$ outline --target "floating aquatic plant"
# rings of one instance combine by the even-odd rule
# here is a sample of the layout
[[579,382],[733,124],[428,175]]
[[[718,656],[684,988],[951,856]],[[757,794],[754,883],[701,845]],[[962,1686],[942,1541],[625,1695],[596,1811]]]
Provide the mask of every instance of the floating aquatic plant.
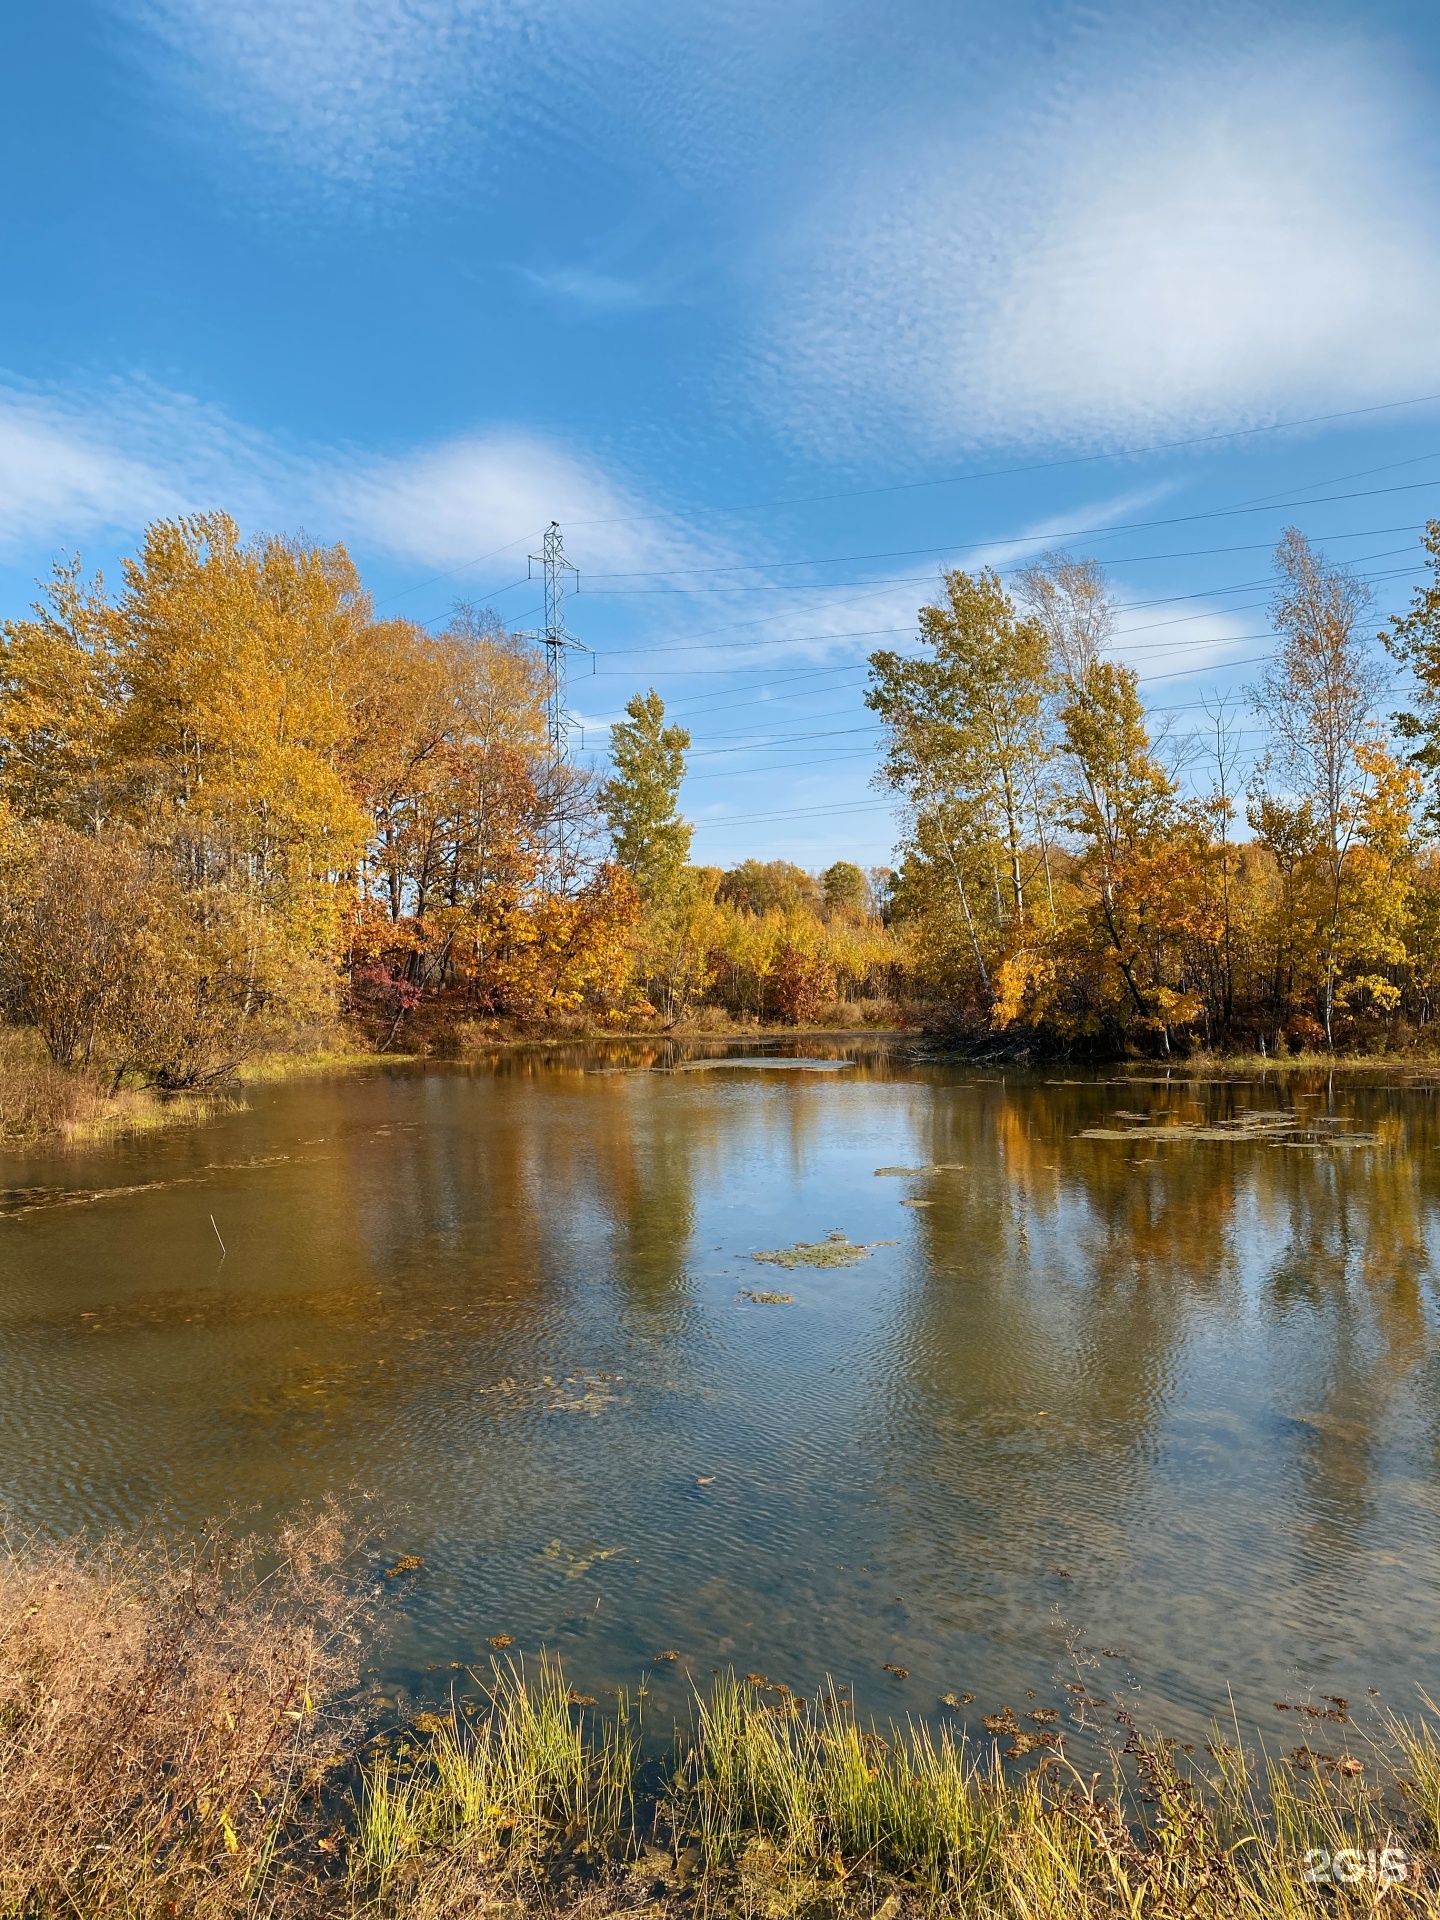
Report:
[[758,1262],[778,1265],[790,1269],[799,1267],[828,1268],[850,1266],[868,1257],[878,1247],[892,1242],[851,1243],[842,1231],[830,1234],[824,1241],[812,1243],[798,1242],[787,1248],[755,1252],[749,1257]]
[[1330,1147],[1347,1148],[1381,1145],[1379,1134],[1342,1131],[1352,1123],[1344,1116],[1312,1115],[1308,1117],[1280,1110],[1246,1110],[1227,1120],[1199,1122],[1116,1109],[1109,1118],[1124,1123],[1119,1126],[1100,1126],[1084,1129],[1078,1137],[1086,1139],[1242,1142],[1249,1141],[1281,1147]]

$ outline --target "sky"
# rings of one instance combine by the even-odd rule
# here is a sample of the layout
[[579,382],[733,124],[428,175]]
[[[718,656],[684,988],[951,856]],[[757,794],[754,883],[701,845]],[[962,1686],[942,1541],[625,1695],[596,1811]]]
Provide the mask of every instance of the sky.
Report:
[[528,558],[555,519],[579,578],[571,599],[573,748],[596,765],[627,697],[654,685],[694,738],[682,800],[698,859],[891,860],[895,809],[874,786],[878,731],[862,700],[868,651],[914,646],[916,614],[947,565],[1011,570],[1056,545],[1102,561],[1121,603],[1117,649],[1178,746],[1226,700],[1248,754],[1262,744],[1244,699],[1269,649],[1270,551],[1293,523],[1372,583],[1376,628],[1420,579],[1418,533],[1440,504],[1440,19],[1432,5],[906,0],[125,0],[0,0],[0,618],[22,613],[62,551],[110,575],[153,517],[223,506],[245,526],[347,543],[382,613],[443,625],[457,599],[491,605],[518,631],[542,617]]

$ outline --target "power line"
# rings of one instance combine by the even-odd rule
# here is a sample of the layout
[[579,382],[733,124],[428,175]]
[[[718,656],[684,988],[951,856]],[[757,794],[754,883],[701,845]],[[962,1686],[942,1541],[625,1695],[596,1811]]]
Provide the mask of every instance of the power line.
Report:
[[428,577],[375,602],[376,606],[388,604],[409,593],[419,591],[442,580],[449,579],[505,552],[535,537],[534,532],[527,532],[479,557],[461,564],[455,568]]
[[791,809],[691,823],[695,832],[727,827],[823,814],[827,817],[873,811],[894,811],[894,803],[887,801],[844,803],[834,806],[820,806]]
[[[794,505],[821,504],[843,499],[858,499],[1030,473],[1048,471],[1181,450],[1320,425],[1440,402],[1440,394],[1430,394],[1376,405],[1160,443],[1041,462],[1027,463],[939,478],[807,496],[778,497],[741,506],[690,509],[697,514],[744,513]],[[619,516],[571,523],[582,526],[636,524],[670,517],[658,514]]]
[[[948,544],[914,549],[884,550],[868,553],[760,562],[739,562],[701,567],[658,568],[592,574],[593,579],[649,579],[694,577],[721,573],[771,571],[783,568],[867,563],[880,560],[941,555],[960,549]],[[1440,450],[1424,455],[1318,481],[1299,491],[1310,493],[1319,487],[1440,458]],[[1297,505],[1324,504],[1324,500],[1281,500],[1277,494],[1234,503],[1224,511],[1281,511]],[[1205,552],[1262,550],[1271,543],[1252,543],[1245,547],[1199,550]],[[1016,538],[1079,538],[1079,534],[1020,536]],[[1433,480],[1409,483],[1417,487],[1440,484]]]
[[[1440,402],[1439,393],[1357,408],[1141,446],[1116,449],[1090,455],[1019,464],[940,478],[806,496],[783,497],[731,507],[693,507],[687,511],[696,516],[761,511],[771,508],[873,497],[1036,472],[1053,471],[1211,445],[1373,416]],[[381,606],[445,579],[450,579],[535,537],[529,530],[479,556],[402,589],[374,603]],[[674,517],[670,514],[654,513],[571,521],[572,526],[643,524]]]
[[[831,560],[759,563],[748,569],[754,571],[770,565],[829,565],[883,558],[970,552],[990,548],[1038,544],[1051,545],[1067,540],[1104,537],[1122,532],[1144,531],[1258,513],[1274,513],[1440,487],[1440,478],[1307,499],[1207,509],[1184,515],[1168,516],[1145,521],[1122,521],[1099,526],[1054,530],[1028,535],[998,536],[937,547],[866,556],[838,556]],[[882,581],[778,583],[769,582],[735,587],[598,589],[597,593],[625,597],[648,595],[695,596],[746,592],[824,590],[839,585],[854,586],[913,584],[909,579],[891,579]],[[652,574],[629,577],[665,577],[665,569]],[[746,570],[731,566],[717,571]]]
[[[713,637],[794,617],[789,608],[750,620],[735,622],[694,634],[679,642],[644,648],[621,648],[608,651],[605,658],[623,658],[696,651],[713,651],[704,644]],[[738,646],[768,646],[914,632],[913,623],[906,627],[866,630],[838,630],[828,633],[781,637],[777,639],[734,643]],[[895,585],[907,583],[892,581],[862,583],[875,588],[873,592],[831,602],[808,611],[812,613],[853,606],[866,599],[883,598]],[[1155,558],[1203,557],[1235,551],[1250,551],[1271,548],[1269,541],[1239,548],[1226,547],[1199,549]],[[1420,531],[1427,523],[1422,521],[1401,527],[1366,530],[1351,534],[1335,534],[1327,539],[1377,537],[1391,532]],[[1106,565],[1137,564],[1151,556],[1127,556],[1108,561]],[[1017,566],[997,569],[1002,578],[1020,570]],[[928,577],[909,584],[926,584]],[[832,587],[840,583],[826,583]]]

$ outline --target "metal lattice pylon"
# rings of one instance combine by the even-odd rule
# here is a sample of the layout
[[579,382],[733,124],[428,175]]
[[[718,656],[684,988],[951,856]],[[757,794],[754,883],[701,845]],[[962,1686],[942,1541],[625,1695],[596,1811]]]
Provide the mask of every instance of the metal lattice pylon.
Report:
[[545,649],[547,680],[547,731],[551,760],[557,763],[568,758],[568,654],[592,651],[567,632],[565,622],[566,572],[574,573],[578,584],[578,570],[565,557],[560,523],[552,521],[544,534],[542,554],[528,556],[532,566],[539,563],[543,567],[545,628],[537,637]]

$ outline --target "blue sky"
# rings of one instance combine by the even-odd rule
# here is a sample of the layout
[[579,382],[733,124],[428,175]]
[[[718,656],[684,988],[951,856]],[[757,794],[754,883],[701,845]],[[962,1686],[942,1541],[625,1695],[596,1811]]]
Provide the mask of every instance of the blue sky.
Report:
[[887,859],[894,818],[871,786],[875,731],[860,699],[866,650],[905,642],[943,564],[1012,566],[1054,542],[1105,561],[1123,602],[1121,643],[1158,714],[1183,734],[1222,690],[1238,701],[1265,651],[1268,547],[1294,521],[1374,580],[1378,615],[1409,596],[1420,524],[1440,506],[1440,22],[1431,6],[1105,4],[642,0],[0,0],[0,615],[20,612],[61,548],[108,569],[154,514],[225,505],[247,525],[347,541],[384,611],[440,622],[455,597],[491,602],[518,627],[538,618],[524,558],[553,516],[582,575],[570,625],[596,652],[571,689],[589,750],[632,690],[655,684],[695,736],[684,801],[699,858]]

